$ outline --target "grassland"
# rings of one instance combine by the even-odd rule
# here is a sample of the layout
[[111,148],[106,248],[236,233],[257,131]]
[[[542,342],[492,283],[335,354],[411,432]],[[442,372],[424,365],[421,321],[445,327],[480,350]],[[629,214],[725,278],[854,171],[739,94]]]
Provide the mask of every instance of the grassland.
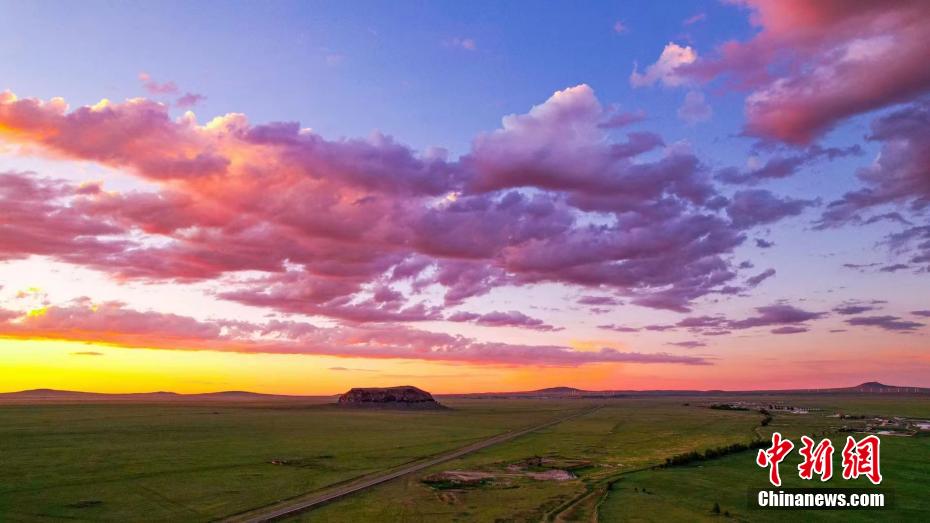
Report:
[[[436,468],[428,473],[446,470],[476,470],[502,474],[504,480],[481,488],[456,491],[437,491],[424,484],[417,478],[407,478],[337,502],[314,511],[307,521],[489,521],[502,520],[535,521],[558,512],[562,505],[587,493],[597,480],[660,463],[669,455],[690,450],[752,440],[763,416],[755,412],[721,411],[683,405],[680,399],[622,399],[609,401],[597,412]],[[526,477],[506,477],[508,466],[536,456],[558,461],[588,461],[591,465],[574,471],[580,479],[568,481],[541,481]]]
[[[406,478],[320,508],[300,520],[316,522],[379,521],[427,522],[440,521],[685,521],[726,518],[710,512],[715,501],[735,520],[785,520],[792,515],[808,521],[830,521],[850,515],[846,512],[747,513],[747,487],[765,487],[767,474],[753,463],[754,453],[748,451],[688,467],[653,469],[675,454],[769,437],[775,429],[790,437],[829,433],[844,423],[826,416],[835,412],[875,415],[930,416],[930,400],[920,399],[819,396],[806,397],[790,396],[765,398],[753,397],[751,401],[771,401],[825,409],[811,414],[777,414],[768,426],[761,426],[762,415],[754,411],[713,410],[700,406],[722,398],[611,399],[603,409],[578,419],[433,469],[422,476]],[[890,520],[925,520],[930,512],[922,493],[930,480],[927,438],[886,438],[883,455],[888,486],[897,490],[897,509],[878,514]],[[553,463],[586,460],[591,464],[573,471],[579,479],[567,481],[540,481],[521,475],[508,474],[510,466],[535,455],[551,459]],[[423,476],[445,470],[481,471],[497,475],[498,480],[474,488],[436,489],[421,481]],[[851,519],[877,517],[874,511],[852,513]],[[784,464],[787,478],[797,461]]]
[[[238,513],[456,448],[507,430],[532,425],[591,405],[592,400],[544,400],[458,399],[445,401],[453,410],[424,412],[343,410],[321,405],[65,405],[0,406],[0,521],[29,521],[59,519],[123,521],[207,521]],[[766,521],[800,516],[809,521],[848,519],[926,520],[930,512],[924,489],[930,482],[930,437],[884,437],[882,451],[884,485],[896,490],[896,508],[889,512],[839,512],[795,513],[748,511],[745,489],[766,486],[766,472],[754,465],[751,451],[686,466],[655,469],[669,456],[768,437],[774,429],[792,438],[804,434],[831,434],[845,422],[827,416],[836,412],[869,415],[930,417],[930,398],[852,396],[791,396],[751,399],[822,408],[809,414],[777,413],[766,427],[760,412],[706,409],[721,397],[624,398],[598,401],[604,405],[594,412],[331,503],[296,519],[315,522],[400,521],[651,521],[727,519],[710,512],[715,501],[735,521]],[[452,470],[480,472],[494,479],[467,486],[423,482],[426,476]],[[553,469],[569,469],[577,478],[560,481],[532,477]],[[799,486],[793,473],[796,460],[782,464],[787,486]]]
[[576,402],[482,401],[468,404],[468,408],[437,412],[347,411],[320,405],[299,406],[161,405],[36,405],[0,406],[0,521],[30,521],[60,519],[123,521],[209,521],[457,447],[514,428],[535,424],[580,405]]

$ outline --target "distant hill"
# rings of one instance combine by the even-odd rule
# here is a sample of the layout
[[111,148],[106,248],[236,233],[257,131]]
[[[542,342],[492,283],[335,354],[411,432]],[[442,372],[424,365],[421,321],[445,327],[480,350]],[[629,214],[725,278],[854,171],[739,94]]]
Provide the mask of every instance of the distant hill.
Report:
[[554,387],[530,391],[497,392],[445,395],[449,397],[482,398],[598,398],[644,396],[712,395],[731,395],[735,394],[752,395],[777,394],[846,394],[850,393],[865,394],[930,394],[930,388],[888,385],[877,382],[867,382],[856,386],[841,388],[803,389],[741,390],[609,390],[595,391],[585,390],[569,387]]
[[[517,398],[532,399],[587,398],[652,397],[698,395],[712,396],[717,395],[815,394],[918,395],[930,394],[930,388],[892,385],[872,381],[850,387],[836,388],[771,390],[610,390],[592,391],[563,386],[527,391],[493,392],[435,395],[444,398]],[[35,389],[0,394],[0,404],[21,403],[37,403],[168,402],[208,403],[213,402],[292,402],[325,403],[331,402],[340,396],[299,396],[266,394],[243,391],[224,391],[208,393],[184,394],[163,391],[140,393],[115,394],[45,389]],[[352,389],[357,391],[390,390],[386,389]]]
[[568,387],[551,387],[537,390],[532,392],[546,394],[550,393],[555,394],[575,394],[580,393],[585,391],[576,388]]
[[846,392],[871,393],[893,393],[930,393],[930,388],[913,387],[888,385],[873,381],[864,383],[857,386],[844,389],[825,389],[825,391]]
[[17,392],[0,393],[0,403],[65,403],[86,402],[90,403],[101,402],[254,402],[306,400],[318,402],[322,400],[331,400],[334,396],[297,396],[266,394],[241,391],[223,391],[210,393],[184,394],[162,391],[142,393],[127,393],[115,394],[46,389],[34,389]]

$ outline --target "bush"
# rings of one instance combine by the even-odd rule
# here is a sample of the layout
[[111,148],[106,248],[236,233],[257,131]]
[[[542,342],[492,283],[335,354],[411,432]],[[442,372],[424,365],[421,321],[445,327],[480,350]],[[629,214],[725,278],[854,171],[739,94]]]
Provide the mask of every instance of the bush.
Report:
[[696,462],[718,458],[731,454],[753,449],[761,448],[765,447],[766,442],[759,440],[755,440],[747,444],[745,443],[736,443],[726,446],[707,449],[703,452],[692,451],[676,455],[666,459],[663,467],[668,467],[685,465]]

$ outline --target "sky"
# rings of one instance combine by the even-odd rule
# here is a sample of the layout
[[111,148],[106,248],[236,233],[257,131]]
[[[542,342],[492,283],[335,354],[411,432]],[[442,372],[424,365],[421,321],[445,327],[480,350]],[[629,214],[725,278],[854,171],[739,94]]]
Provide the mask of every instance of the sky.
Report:
[[930,223],[930,55],[930,4],[922,1],[734,1],[718,2],[466,2],[84,2],[0,2],[0,391],[46,388],[108,392],[248,390],[284,394],[334,394],[356,386],[415,385],[438,394],[567,386],[596,390],[827,388],[874,382],[930,387]]

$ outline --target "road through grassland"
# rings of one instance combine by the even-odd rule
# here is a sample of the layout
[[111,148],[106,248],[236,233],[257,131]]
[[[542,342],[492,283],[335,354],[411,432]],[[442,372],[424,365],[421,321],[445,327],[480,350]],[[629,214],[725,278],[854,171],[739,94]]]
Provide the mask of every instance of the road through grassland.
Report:
[[500,434],[439,455],[424,459],[392,470],[363,477],[350,482],[240,514],[222,520],[227,523],[278,521],[305,512],[332,501],[395,479],[427,469],[438,464],[458,458],[520,437],[594,412],[602,406],[598,405],[530,427]]

